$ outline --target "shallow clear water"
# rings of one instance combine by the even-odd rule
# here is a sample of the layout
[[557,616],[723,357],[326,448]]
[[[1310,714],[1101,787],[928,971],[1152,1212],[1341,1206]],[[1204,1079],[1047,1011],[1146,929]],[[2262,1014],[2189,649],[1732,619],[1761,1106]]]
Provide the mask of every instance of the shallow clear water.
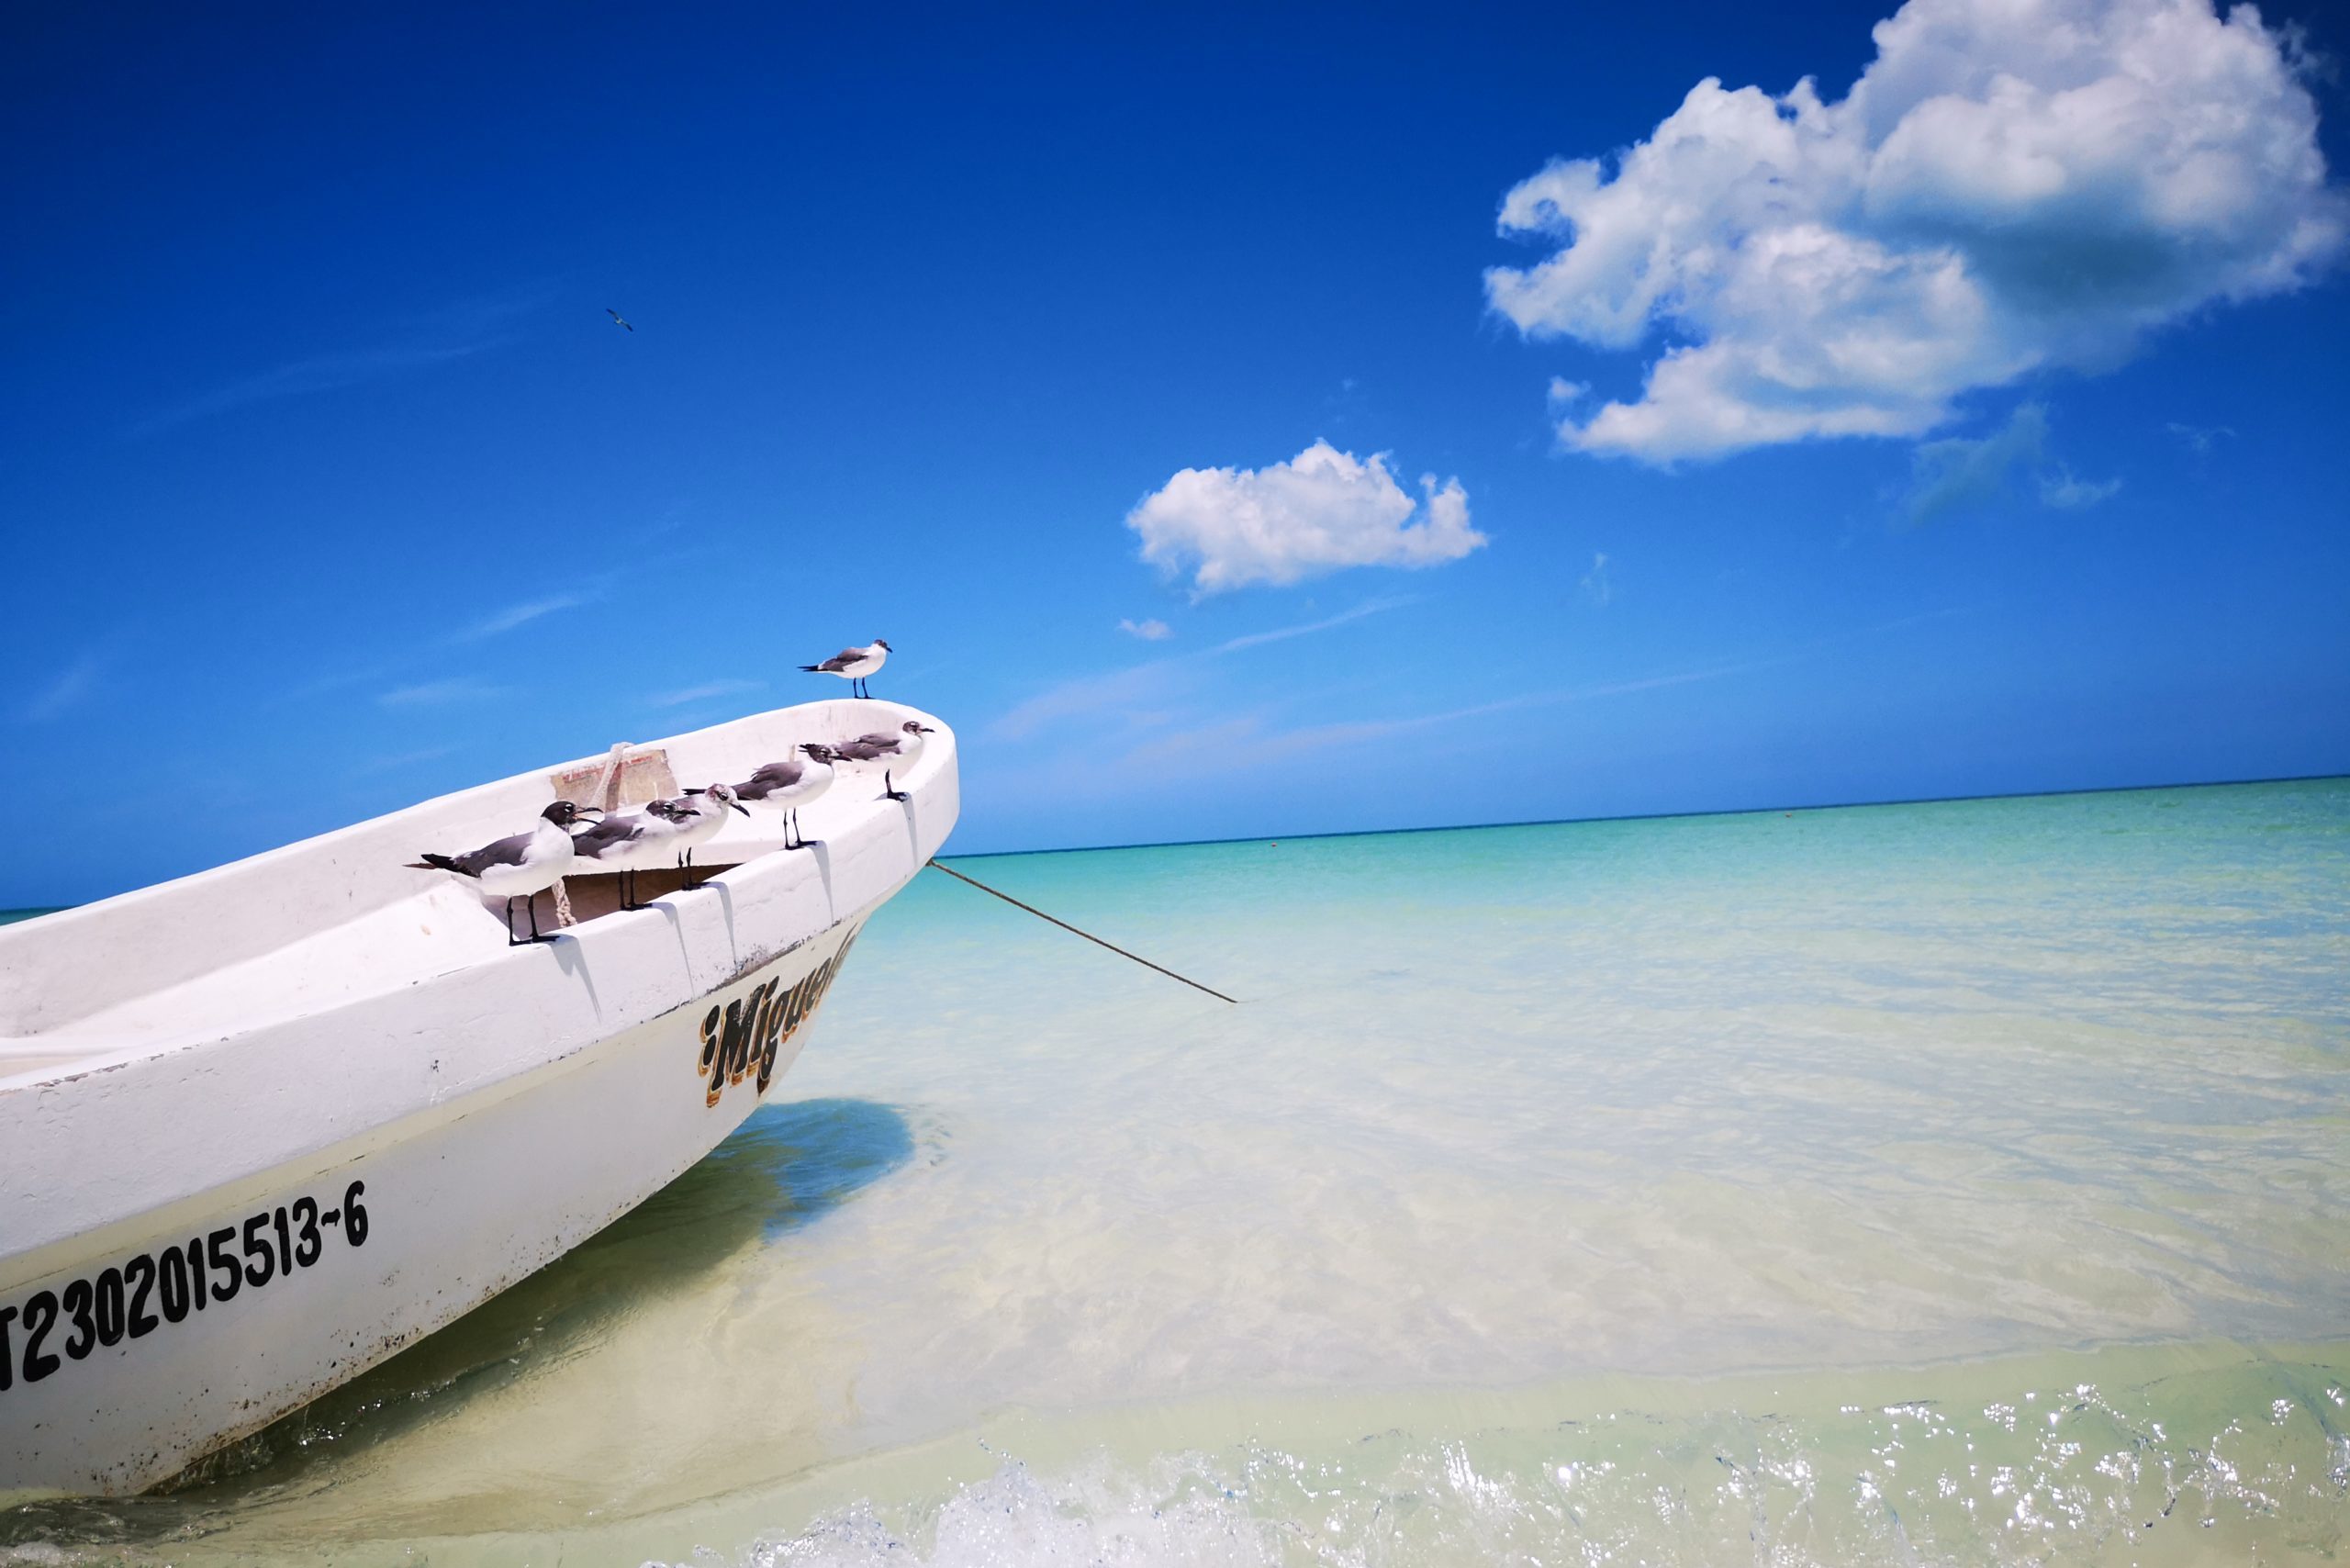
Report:
[[933,875],[876,918],[782,1095],[711,1160],[571,1258],[159,1498],[0,1514],[0,1559],[695,1562],[2166,1562],[2328,1561],[2350,1538],[2350,781],[988,858],[963,869],[1244,1000],[1227,1008]]

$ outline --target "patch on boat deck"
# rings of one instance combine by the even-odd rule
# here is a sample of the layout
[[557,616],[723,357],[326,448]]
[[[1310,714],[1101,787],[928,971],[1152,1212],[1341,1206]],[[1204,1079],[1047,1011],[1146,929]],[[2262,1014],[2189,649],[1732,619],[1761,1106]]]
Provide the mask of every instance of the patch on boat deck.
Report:
[[608,811],[677,795],[678,790],[665,748],[651,747],[631,753],[620,760],[615,773],[612,758],[556,771],[549,776],[555,798]]

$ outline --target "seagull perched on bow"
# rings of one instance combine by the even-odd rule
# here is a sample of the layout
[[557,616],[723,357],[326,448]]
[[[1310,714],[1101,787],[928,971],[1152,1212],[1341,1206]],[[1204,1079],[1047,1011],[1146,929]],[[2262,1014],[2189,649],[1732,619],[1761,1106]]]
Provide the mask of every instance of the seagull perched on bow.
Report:
[[885,640],[878,639],[866,647],[850,647],[819,664],[799,666],[804,672],[831,674],[851,680],[853,696],[870,697],[865,683],[867,678],[881,667],[891,649]]
[[784,814],[787,849],[807,847],[809,841],[800,835],[796,811],[822,796],[834,781],[834,755],[829,747],[811,742],[800,746],[801,756],[767,764],[756,768],[749,780],[732,787],[739,801],[777,810]]
[[901,725],[898,734],[871,733],[834,747],[834,754],[840,759],[863,763],[882,762],[885,767],[885,799],[902,801],[911,797],[895,788],[892,776],[895,767],[912,767],[923,752],[925,744],[924,737],[936,732],[933,728],[910,720]]
[[554,884],[574,868],[575,857],[570,828],[588,809],[560,799],[543,809],[539,825],[531,831],[505,837],[479,848],[453,856],[426,852],[413,868],[442,869],[477,881],[485,892],[505,899],[509,946],[524,945],[514,934],[511,905],[518,897],[530,901],[532,916],[531,943],[554,939],[540,933],[536,921],[535,895]]
[[609,315],[616,325],[633,332],[633,326],[619,314],[616,310],[607,307]]

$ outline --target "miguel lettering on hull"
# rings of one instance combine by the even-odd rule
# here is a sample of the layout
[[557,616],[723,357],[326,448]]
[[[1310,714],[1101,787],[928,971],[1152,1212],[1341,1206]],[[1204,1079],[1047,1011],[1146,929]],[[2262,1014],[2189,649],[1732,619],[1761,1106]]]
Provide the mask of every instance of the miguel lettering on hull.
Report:
[[779,979],[768,979],[737,1000],[711,1006],[700,1023],[697,1075],[706,1080],[705,1104],[716,1108],[728,1087],[740,1083],[755,1070],[755,1093],[763,1097],[771,1084],[779,1049],[817,1010],[862,927],[852,929],[837,950],[802,979],[786,989]]

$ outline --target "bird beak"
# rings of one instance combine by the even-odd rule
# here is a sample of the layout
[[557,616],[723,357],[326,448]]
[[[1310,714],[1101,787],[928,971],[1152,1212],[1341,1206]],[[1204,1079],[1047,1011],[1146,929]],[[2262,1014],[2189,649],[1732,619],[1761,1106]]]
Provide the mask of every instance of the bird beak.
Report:
[[746,808],[738,802],[733,802],[733,808],[746,817],[750,815]]

